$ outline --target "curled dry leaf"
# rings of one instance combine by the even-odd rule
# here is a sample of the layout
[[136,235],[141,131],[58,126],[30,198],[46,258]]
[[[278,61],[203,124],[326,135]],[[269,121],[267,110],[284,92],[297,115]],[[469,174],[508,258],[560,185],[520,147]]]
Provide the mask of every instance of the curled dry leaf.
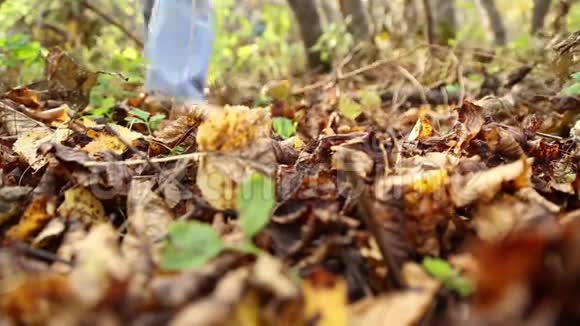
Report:
[[514,182],[518,189],[529,186],[530,182],[531,166],[533,159],[527,159],[523,158],[510,164],[503,165],[484,171],[465,176],[461,176],[457,175],[451,178],[451,187],[450,189],[451,197],[456,206],[461,207],[467,206],[479,199],[488,200],[494,197],[500,190],[504,182]]
[[428,276],[418,264],[408,263],[403,268],[402,275],[409,288],[408,290],[395,292],[379,297],[360,302],[352,306],[350,310],[350,325],[415,325],[420,324],[423,319],[428,313],[434,304],[437,293],[442,284]]
[[458,121],[453,128],[457,136],[458,140],[456,146],[456,153],[478,135],[484,123],[484,119],[482,115],[482,108],[474,103],[465,100],[463,104],[458,110]]

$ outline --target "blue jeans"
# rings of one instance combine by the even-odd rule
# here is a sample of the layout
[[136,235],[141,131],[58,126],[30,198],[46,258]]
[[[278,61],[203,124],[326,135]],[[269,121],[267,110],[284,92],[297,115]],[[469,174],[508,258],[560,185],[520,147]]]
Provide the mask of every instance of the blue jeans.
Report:
[[207,75],[213,47],[214,33],[214,22],[213,11],[210,0],[155,0],[151,13],[151,17],[147,31],[145,53],[148,63],[146,82],[146,87],[149,92],[153,92],[187,101],[204,101],[204,89],[206,85]]

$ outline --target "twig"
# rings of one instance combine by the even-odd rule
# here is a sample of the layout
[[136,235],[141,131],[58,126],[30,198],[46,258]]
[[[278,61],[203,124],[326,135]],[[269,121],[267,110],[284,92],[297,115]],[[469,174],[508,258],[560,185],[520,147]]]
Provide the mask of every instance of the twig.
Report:
[[375,61],[370,64],[341,75],[331,77],[331,80],[327,79],[303,87],[292,91],[293,96],[300,95],[326,86],[335,83],[339,81],[346,80],[358,75],[378,68],[384,65],[391,64],[402,59],[412,53],[423,46],[417,46],[401,55],[391,58],[386,58]]
[[144,159],[133,160],[117,161],[93,161],[81,163],[86,167],[94,167],[116,165],[124,165],[128,166],[144,164],[155,163],[163,163],[176,161],[183,160],[192,159],[196,160],[208,154],[204,152],[195,152],[197,153],[192,153],[172,156],[160,158],[154,158],[146,160]]
[[86,0],[82,0],[82,5],[86,8],[92,11],[99,16],[112,25],[116,27],[124,33],[128,37],[135,42],[141,49],[144,45],[142,40],[130,31],[123,25],[102,11],[98,8],[94,6]]
[[398,71],[406,77],[415,87],[419,89],[420,94],[421,98],[425,105],[429,103],[426,95],[425,90],[421,83],[406,69],[399,65],[397,65],[397,67]]

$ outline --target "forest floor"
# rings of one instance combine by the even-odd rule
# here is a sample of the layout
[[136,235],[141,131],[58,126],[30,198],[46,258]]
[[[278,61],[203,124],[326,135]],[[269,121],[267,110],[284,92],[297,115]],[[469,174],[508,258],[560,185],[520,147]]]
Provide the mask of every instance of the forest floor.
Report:
[[580,99],[574,70],[572,38],[523,65],[492,52],[468,51],[461,53],[430,47],[415,48],[390,59],[366,62],[356,57],[343,62],[333,73],[310,80],[269,82],[262,94],[270,103],[263,107],[201,105],[190,107],[143,96],[118,102],[106,118],[90,119],[83,110],[97,75],[76,65],[65,53],[54,51],[47,56],[46,81],[11,89],[0,97],[0,325],[344,325],[561,324],[580,319],[580,178],[578,174],[580,127]]

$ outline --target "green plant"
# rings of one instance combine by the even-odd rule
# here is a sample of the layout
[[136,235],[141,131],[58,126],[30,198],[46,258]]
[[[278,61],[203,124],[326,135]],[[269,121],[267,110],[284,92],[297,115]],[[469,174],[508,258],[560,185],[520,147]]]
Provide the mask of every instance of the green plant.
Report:
[[345,56],[353,45],[353,39],[347,30],[347,24],[341,23],[342,24],[332,23],[328,26],[327,26],[315,45],[311,50],[319,51],[321,60],[324,62],[330,62],[334,59]]
[[44,60],[42,54],[42,48],[39,42],[32,41],[29,35],[17,34],[4,38],[0,38],[0,73],[2,73],[2,78],[7,83],[15,84],[32,81],[41,77],[44,65]]
[[577,72],[571,75],[572,79],[571,83],[569,85],[562,89],[561,93],[564,95],[569,96],[580,95],[580,72]]
[[422,264],[425,269],[430,275],[439,280],[442,281],[446,288],[455,292],[463,297],[469,296],[474,290],[474,286],[470,279],[460,275],[451,267],[447,261],[439,258],[425,257],[423,260]]
[[165,119],[165,115],[159,114],[151,115],[149,112],[136,108],[129,111],[129,115],[130,114],[134,116],[125,118],[125,119],[129,124],[130,129],[133,124],[142,124],[146,126],[149,134],[152,135],[153,130],[157,129],[162,120]]
[[293,121],[290,119],[283,117],[277,117],[273,119],[272,123],[275,133],[278,135],[283,139],[287,139],[291,137],[296,133],[297,127],[297,123]]
[[241,184],[238,193],[239,223],[245,235],[245,241],[237,248],[223,242],[214,229],[209,225],[197,221],[187,222],[180,222],[172,224],[169,230],[168,242],[165,248],[161,265],[165,270],[179,270],[201,266],[219,254],[224,249],[238,250],[249,253],[255,253],[259,250],[252,244],[252,238],[257,234],[269,223],[275,203],[275,187],[273,181],[259,173],[255,173]]

